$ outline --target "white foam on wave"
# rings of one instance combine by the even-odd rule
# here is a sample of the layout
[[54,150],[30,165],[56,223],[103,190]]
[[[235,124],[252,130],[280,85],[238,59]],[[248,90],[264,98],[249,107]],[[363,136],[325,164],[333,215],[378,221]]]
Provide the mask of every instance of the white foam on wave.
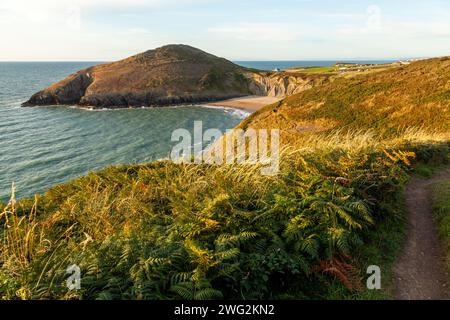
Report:
[[182,105],[173,105],[154,107],[141,106],[141,107],[117,108],[96,108],[93,106],[77,106],[75,105],[67,106],[68,108],[79,109],[87,111],[99,112],[108,111],[131,110],[148,109],[171,108],[199,107],[203,108],[216,109],[222,110],[232,116],[240,119],[244,119],[252,113],[241,109],[223,106],[210,105],[206,104],[184,104]]
[[213,109],[219,109],[223,110],[227,113],[231,115],[240,119],[244,119],[250,115],[252,113],[241,109],[229,107],[221,106],[209,105],[205,104],[200,106],[203,107]]
[[122,108],[118,107],[108,108],[97,108],[93,106],[79,106],[73,105],[75,106],[68,106],[69,108],[76,109],[80,109],[80,110],[96,112],[113,111],[126,110],[137,109],[139,108]]

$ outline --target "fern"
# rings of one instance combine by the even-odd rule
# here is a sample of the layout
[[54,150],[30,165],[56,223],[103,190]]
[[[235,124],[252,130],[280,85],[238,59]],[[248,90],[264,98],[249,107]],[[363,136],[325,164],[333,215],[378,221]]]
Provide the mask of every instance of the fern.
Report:
[[218,290],[217,290],[210,288],[206,288],[200,290],[195,293],[194,298],[196,300],[206,300],[219,299],[223,299],[223,294]]

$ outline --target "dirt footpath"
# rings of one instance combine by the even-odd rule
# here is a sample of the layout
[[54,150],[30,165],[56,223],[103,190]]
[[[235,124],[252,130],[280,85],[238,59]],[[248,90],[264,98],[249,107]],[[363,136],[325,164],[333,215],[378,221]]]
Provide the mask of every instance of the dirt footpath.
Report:
[[443,261],[443,249],[438,238],[438,233],[433,219],[432,210],[432,197],[430,187],[433,184],[450,180],[450,168],[439,173],[431,179],[426,180],[414,177],[408,185],[406,189],[406,207],[408,216],[407,229],[407,237],[401,254],[394,268],[395,298],[404,300],[417,299],[423,300],[428,299],[446,299],[450,297],[448,284]]

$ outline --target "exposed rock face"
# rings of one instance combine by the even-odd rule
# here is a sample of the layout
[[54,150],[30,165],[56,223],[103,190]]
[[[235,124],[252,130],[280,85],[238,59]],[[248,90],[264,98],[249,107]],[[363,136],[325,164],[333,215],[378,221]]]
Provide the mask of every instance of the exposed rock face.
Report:
[[306,75],[285,73],[263,74],[258,74],[256,73],[251,75],[251,79],[249,87],[250,91],[257,95],[262,95],[274,97],[286,97],[306,90],[329,81],[330,77],[325,75]]
[[23,105],[38,105],[61,104],[76,104],[80,102],[90,84],[92,83],[92,79],[87,69],[70,76],[62,81],[52,86],[47,89],[37,93],[32,96],[29,101]]
[[285,73],[274,74],[268,73],[258,73],[239,66],[231,62],[186,45],[169,45],[157,49],[148,51],[117,62],[100,65],[82,70],[51,86],[33,95],[23,106],[48,105],[73,105],[88,106],[96,108],[106,108],[156,106],[213,101],[248,95],[265,95],[282,97],[308,89],[318,81],[307,77],[295,76]]

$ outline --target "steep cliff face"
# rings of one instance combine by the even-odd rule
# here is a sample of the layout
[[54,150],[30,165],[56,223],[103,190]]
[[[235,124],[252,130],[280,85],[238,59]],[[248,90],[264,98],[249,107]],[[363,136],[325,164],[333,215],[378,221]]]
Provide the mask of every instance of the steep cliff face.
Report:
[[93,79],[90,74],[90,69],[86,69],[78,72],[44,90],[33,95],[24,105],[39,105],[62,104],[75,104],[79,103]]
[[275,97],[285,97],[296,94],[327,82],[330,80],[330,76],[324,75],[311,75],[283,73],[272,73],[260,74],[254,73],[250,75],[251,80],[249,86],[250,91],[257,95],[261,95]]

